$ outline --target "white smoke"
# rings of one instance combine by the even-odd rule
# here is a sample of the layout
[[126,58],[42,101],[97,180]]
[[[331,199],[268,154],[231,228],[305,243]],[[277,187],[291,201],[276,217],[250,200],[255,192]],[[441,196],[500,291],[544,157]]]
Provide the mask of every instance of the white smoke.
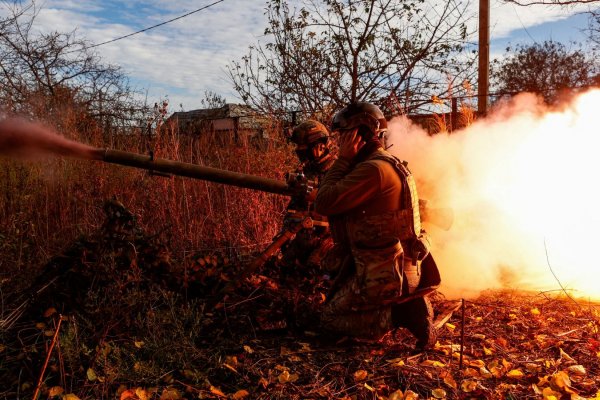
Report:
[[391,120],[388,144],[393,144],[390,151],[407,162],[416,178],[420,197],[429,200],[430,207],[452,207],[455,214],[454,225],[447,233],[433,226],[427,227],[435,243],[434,254],[442,273],[442,292],[450,297],[471,296],[485,289],[504,287],[521,289],[554,290],[564,286],[581,295],[600,296],[600,288],[594,289],[600,275],[594,251],[600,244],[599,190],[594,178],[600,172],[599,133],[595,125],[600,104],[600,91],[592,91],[579,96],[570,106],[560,111],[547,110],[535,95],[523,94],[497,107],[486,117],[466,128],[451,134],[430,135],[404,117]]

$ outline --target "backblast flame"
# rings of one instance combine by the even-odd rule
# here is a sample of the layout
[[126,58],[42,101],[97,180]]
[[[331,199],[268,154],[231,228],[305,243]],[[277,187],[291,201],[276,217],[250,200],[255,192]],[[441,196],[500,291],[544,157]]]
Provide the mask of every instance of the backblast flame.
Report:
[[390,122],[390,140],[397,155],[407,160],[418,181],[421,197],[430,199],[435,206],[452,206],[455,212],[455,224],[450,232],[432,231],[436,245],[435,251],[443,274],[443,291],[453,296],[468,296],[484,289],[503,287],[539,290],[570,290],[571,294],[596,299],[600,298],[600,263],[596,252],[600,245],[600,190],[595,177],[600,171],[600,114],[600,90],[592,90],[577,96],[569,106],[558,111],[546,109],[534,95],[524,94],[497,108],[489,116],[458,132],[429,136],[403,118]]

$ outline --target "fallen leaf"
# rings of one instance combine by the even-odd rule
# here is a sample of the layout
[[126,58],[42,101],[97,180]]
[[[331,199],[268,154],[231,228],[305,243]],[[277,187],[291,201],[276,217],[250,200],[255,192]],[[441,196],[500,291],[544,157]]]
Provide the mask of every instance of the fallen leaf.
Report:
[[239,390],[231,397],[235,400],[237,400],[242,399],[248,396],[249,396],[249,392],[245,390]]
[[284,370],[278,377],[278,381],[281,383],[295,382],[299,377],[297,374],[290,374],[288,370]]
[[149,400],[149,396],[146,390],[140,387],[139,387],[135,389],[135,393],[139,399],[140,400]]
[[445,398],[446,396],[447,395],[445,390],[440,388],[437,388],[432,390],[432,395],[434,398],[441,399]]
[[454,389],[458,388],[457,387],[457,384],[455,380],[452,375],[448,373],[443,378],[444,383],[448,385],[450,387]]
[[479,368],[485,367],[485,363],[481,360],[470,360],[472,361],[468,361],[468,365],[472,367]]
[[548,387],[547,387],[542,390],[542,392],[543,400],[557,400],[561,398],[562,394],[559,392],[557,392]]
[[368,372],[364,370],[357,370],[354,374],[354,380],[357,381],[361,381],[367,378],[368,374]]
[[477,382],[476,382],[472,380],[464,380],[461,384],[461,390],[464,392],[471,392],[477,389]]
[[518,379],[523,377],[524,375],[524,374],[521,370],[517,369],[512,369],[514,370],[511,370],[505,375],[510,378],[514,378]]
[[404,395],[402,391],[400,390],[395,390],[397,391],[392,392],[388,398],[388,400],[402,400],[404,399]]
[[419,395],[411,390],[407,390],[404,395],[404,400],[418,400],[419,396]]
[[483,367],[481,368],[480,368],[479,372],[482,377],[486,379],[489,379],[495,376],[487,369],[488,368]]
[[221,397],[226,397],[226,395],[218,388],[211,385],[210,388],[210,392],[215,395]]
[[439,361],[435,360],[425,360],[419,365],[429,367],[439,367],[437,368],[445,367],[445,364]]
[[54,307],[50,307],[43,313],[43,317],[46,318],[47,318],[57,313],[57,311]]
[[62,387],[58,386],[54,386],[49,389],[48,397],[53,397],[61,395],[64,391],[64,390]]
[[559,348],[560,356],[560,358],[563,358],[568,361],[572,361],[575,362],[575,361],[572,357],[562,350],[562,348]]
[[96,380],[97,380],[97,376],[95,372],[92,368],[88,368],[86,374],[88,380],[92,382]]
[[136,348],[142,348],[145,343],[144,341],[134,341],[134,344]]
[[568,374],[562,371],[559,371],[553,375],[552,376],[552,383],[557,387],[561,389],[564,389],[571,386],[571,382],[569,377]]
[[584,366],[582,365],[572,365],[574,366],[569,366],[567,369],[567,371],[575,375],[577,375],[581,376],[586,375],[587,372]]
[[249,354],[255,353],[254,352],[254,351],[250,346],[246,345],[243,346],[244,351],[245,351]]
[[536,307],[535,307],[531,309],[530,312],[533,315],[540,315],[540,312],[538,308]]
[[74,394],[68,394],[64,395],[62,400],[80,400],[80,398]]

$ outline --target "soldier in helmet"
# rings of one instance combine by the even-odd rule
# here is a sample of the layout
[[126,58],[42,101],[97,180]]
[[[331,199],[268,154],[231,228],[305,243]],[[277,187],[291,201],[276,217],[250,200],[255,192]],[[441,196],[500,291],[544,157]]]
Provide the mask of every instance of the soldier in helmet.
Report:
[[336,267],[339,271],[321,315],[321,325],[328,331],[361,338],[379,339],[387,332],[400,327],[408,328],[417,340],[416,347],[418,351],[431,347],[435,342],[435,333],[432,323],[432,307],[426,295],[436,289],[440,282],[438,269],[429,252],[428,240],[421,226],[418,197],[414,179],[405,163],[384,150],[380,140],[387,127],[386,119],[380,109],[372,104],[359,102],[348,105],[333,116],[332,131],[338,134],[339,156],[323,179],[316,197],[315,208],[317,212],[328,217],[332,236],[335,243]]
[[[295,172],[300,174],[307,180],[318,186],[319,182],[336,159],[331,149],[330,134],[325,125],[315,120],[306,120],[295,127],[292,132],[290,140],[295,146],[295,151],[301,164]],[[308,266],[314,269],[320,269],[321,263],[332,243],[326,222],[319,224],[320,221],[315,221],[315,226],[300,230],[290,242],[282,248],[282,260],[285,265]],[[295,224],[308,213],[314,215],[314,207],[312,202],[307,201],[306,196],[302,195],[292,198],[287,208],[288,212],[284,221],[284,227]]]
[[295,150],[301,164],[299,170],[310,180],[317,180],[321,178],[333,163],[334,157],[330,150],[330,135],[328,129],[321,123],[315,120],[308,120],[299,124],[293,129],[290,141],[295,144]]

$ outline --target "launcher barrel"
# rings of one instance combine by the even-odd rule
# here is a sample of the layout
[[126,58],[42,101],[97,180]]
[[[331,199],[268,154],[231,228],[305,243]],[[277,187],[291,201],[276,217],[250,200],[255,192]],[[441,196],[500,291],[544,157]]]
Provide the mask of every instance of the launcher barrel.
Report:
[[133,167],[170,174],[210,181],[266,192],[285,195],[293,195],[294,191],[290,188],[286,182],[268,178],[198,165],[170,160],[150,157],[151,156],[110,149],[101,149],[100,159],[108,163],[118,164]]

